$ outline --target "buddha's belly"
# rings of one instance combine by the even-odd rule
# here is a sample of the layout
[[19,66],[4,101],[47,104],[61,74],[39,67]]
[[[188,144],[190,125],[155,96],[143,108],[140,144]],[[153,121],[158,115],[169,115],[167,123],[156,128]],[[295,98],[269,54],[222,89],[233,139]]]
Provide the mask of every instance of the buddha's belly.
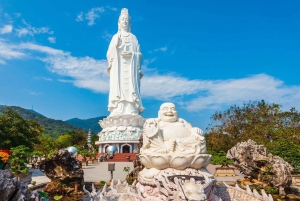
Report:
[[164,140],[174,139],[176,138],[180,138],[189,137],[190,135],[190,130],[182,126],[178,125],[169,125],[167,126],[166,126],[161,129],[164,137]]

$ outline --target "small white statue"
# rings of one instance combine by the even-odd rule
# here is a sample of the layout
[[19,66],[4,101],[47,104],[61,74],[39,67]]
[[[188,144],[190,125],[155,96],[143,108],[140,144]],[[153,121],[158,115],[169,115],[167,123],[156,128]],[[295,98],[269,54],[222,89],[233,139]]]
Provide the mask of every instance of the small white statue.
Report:
[[142,113],[144,109],[142,103],[140,92],[140,80],[143,75],[141,72],[141,67],[142,55],[140,50],[140,46],[136,37],[136,36],[131,33],[131,19],[127,9],[123,8],[120,16],[118,22],[118,31],[113,37],[110,43],[107,53],[108,67],[107,71],[110,78],[110,88],[108,109],[111,113],[110,116],[119,115],[137,115]]
[[203,135],[203,131],[196,127],[192,127],[191,124],[180,118],[178,118],[178,114],[175,105],[172,103],[165,103],[162,104],[158,113],[158,118],[152,118],[147,120],[144,126],[143,137],[143,146],[141,150],[141,154],[151,154],[156,153],[165,154],[169,153],[180,154],[206,154],[206,144],[205,139]]

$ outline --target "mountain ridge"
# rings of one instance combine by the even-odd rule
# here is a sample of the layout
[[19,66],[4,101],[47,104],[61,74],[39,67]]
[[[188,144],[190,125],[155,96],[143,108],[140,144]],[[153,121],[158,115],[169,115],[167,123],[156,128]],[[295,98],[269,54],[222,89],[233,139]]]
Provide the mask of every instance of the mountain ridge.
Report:
[[[101,127],[98,123],[98,121],[104,118],[106,116],[97,117],[83,120],[78,118],[73,118],[66,121],[49,118],[37,112],[32,109],[27,109],[17,106],[8,106],[0,105],[0,114],[7,109],[10,108],[14,111],[20,114],[24,119],[28,120],[32,119],[36,120],[39,124],[43,125],[45,130],[44,132],[45,134],[49,134],[53,137],[56,138],[61,135],[66,133],[71,130],[83,130],[86,134],[89,128],[90,129],[91,129],[93,133],[97,133],[101,131]],[[76,119],[75,124],[73,119]],[[99,127],[97,130],[97,126]]]

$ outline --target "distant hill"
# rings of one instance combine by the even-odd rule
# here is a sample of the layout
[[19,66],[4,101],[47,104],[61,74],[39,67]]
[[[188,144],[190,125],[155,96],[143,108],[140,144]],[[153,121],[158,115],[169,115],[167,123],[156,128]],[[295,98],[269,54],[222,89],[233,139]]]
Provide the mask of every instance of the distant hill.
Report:
[[51,136],[56,138],[60,135],[65,133],[71,130],[84,130],[80,127],[78,127],[61,120],[57,120],[49,118],[46,117],[40,114],[33,110],[29,110],[16,106],[4,106],[0,105],[0,114],[8,108],[10,108],[14,111],[18,113],[25,119],[30,120],[28,119],[33,119],[35,120],[40,124],[44,126],[45,132],[46,134],[50,134]]
[[89,129],[91,129],[93,133],[98,134],[102,129],[99,124],[99,120],[101,120],[107,116],[99,116],[101,117],[97,117],[88,119],[81,119],[75,118],[67,120],[65,121],[72,125],[88,130]]

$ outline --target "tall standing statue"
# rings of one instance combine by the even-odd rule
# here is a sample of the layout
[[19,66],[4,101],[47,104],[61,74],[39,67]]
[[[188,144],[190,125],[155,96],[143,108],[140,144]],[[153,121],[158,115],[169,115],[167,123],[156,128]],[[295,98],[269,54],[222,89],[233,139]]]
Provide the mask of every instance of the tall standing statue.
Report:
[[110,88],[108,110],[111,112],[110,116],[119,115],[138,115],[142,113],[144,109],[142,103],[140,92],[140,80],[143,75],[141,72],[141,67],[142,55],[140,50],[140,46],[136,37],[136,36],[131,33],[131,19],[127,10],[129,9],[123,8],[120,15],[118,22],[118,31],[113,37],[110,43],[107,54],[108,66],[109,64],[107,71],[110,78]]

